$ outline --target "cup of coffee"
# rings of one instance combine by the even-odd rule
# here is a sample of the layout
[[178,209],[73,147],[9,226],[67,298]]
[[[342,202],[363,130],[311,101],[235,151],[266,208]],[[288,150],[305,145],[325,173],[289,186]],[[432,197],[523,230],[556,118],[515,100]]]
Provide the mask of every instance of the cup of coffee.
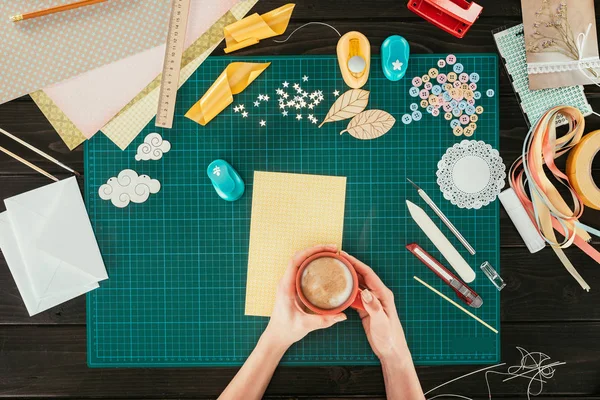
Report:
[[317,314],[331,315],[340,313],[349,307],[364,310],[360,296],[359,281],[358,275],[350,262],[339,254],[331,252],[322,252],[313,255],[306,259],[299,267],[296,278],[296,290],[299,298],[308,309]]

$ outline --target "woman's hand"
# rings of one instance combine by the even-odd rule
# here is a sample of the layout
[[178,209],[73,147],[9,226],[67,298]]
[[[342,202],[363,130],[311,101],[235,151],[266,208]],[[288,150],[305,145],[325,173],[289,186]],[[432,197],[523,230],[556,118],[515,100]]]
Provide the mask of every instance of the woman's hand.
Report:
[[291,260],[278,286],[275,304],[273,312],[267,328],[264,334],[269,340],[286,348],[305,337],[309,333],[315,330],[327,328],[346,319],[346,315],[342,313],[335,315],[320,315],[310,314],[304,311],[297,297],[296,290],[296,279],[297,271],[302,262],[312,255],[324,251],[337,252],[337,247],[334,245],[320,245],[296,253]]
[[412,362],[401,324],[397,312],[392,291],[386,286],[370,267],[349,254],[342,252],[343,256],[349,260],[357,272],[362,277],[367,289],[362,291],[361,298],[366,311],[358,310],[369,342],[374,352],[382,362],[391,359],[407,360]]

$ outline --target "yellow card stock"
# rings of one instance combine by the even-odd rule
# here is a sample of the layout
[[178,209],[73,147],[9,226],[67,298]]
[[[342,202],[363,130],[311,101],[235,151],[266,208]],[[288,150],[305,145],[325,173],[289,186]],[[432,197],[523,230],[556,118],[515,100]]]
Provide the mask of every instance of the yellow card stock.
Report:
[[254,177],[249,252],[245,315],[270,316],[274,303],[277,284],[284,272],[293,254],[297,251],[319,244],[336,244],[341,248],[343,229],[346,186],[346,177],[261,172],[255,172]]

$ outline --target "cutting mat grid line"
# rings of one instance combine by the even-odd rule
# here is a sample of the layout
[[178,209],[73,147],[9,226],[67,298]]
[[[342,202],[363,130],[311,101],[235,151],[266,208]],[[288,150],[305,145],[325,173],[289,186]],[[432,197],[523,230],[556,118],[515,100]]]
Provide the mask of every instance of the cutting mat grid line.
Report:
[[[295,95],[292,85],[297,82],[307,91],[322,90],[325,100],[311,111],[321,122],[334,100],[333,90],[346,91],[335,56],[244,57],[244,61],[273,63],[251,86],[234,98],[234,105],[243,104],[250,114],[245,119],[230,106],[204,128],[181,116],[197,101],[231,61],[240,61],[232,57],[210,57],[179,91],[173,130],[157,129],[152,121],[126,151],[120,152],[104,135],[96,135],[85,144],[86,203],[110,279],[88,295],[88,364],[93,367],[192,366],[227,366],[243,364],[267,324],[267,318],[244,316],[244,307],[251,208],[253,171],[264,171],[335,175],[348,177],[343,248],[370,265],[393,290],[415,363],[422,365],[495,363],[500,359],[500,335],[495,335],[413,280],[415,274],[454,299],[452,292],[403,247],[415,241],[438,258],[443,259],[408,215],[404,200],[414,201],[429,213],[478,274],[473,286],[485,301],[475,314],[499,329],[499,294],[477,267],[486,260],[499,269],[499,212],[497,202],[480,210],[461,210],[444,200],[436,182],[437,163],[446,149],[459,141],[442,115],[434,118],[422,109],[423,119],[405,126],[400,117],[421,100],[408,95],[412,77],[427,73],[443,55],[412,55],[405,79],[393,83],[384,78],[378,56],[372,58],[371,75],[365,89],[371,91],[368,109],[384,109],[396,117],[397,123],[390,132],[374,141],[359,141],[346,134],[340,136],[348,121],[326,124],[320,130],[306,118],[309,111],[302,109],[303,120],[295,120],[295,110],[284,118],[278,110],[276,90],[289,81],[288,94]],[[356,313],[348,310],[349,320],[326,330],[314,332],[289,350],[282,363],[289,365],[320,365],[377,364]],[[497,57],[491,54],[457,54],[466,71],[479,73],[480,104],[485,108],[473,137],[498,148],[498,100],[484,94],[488,88],[498,93]],[[118,209],[97,195],[99,186],[127,167],[161,181],[162,189],[145,203]],[[245,180],[247,192],[238,202],[228,203],[218,198],[204,170],[217,157],[229,161]],[[426,191],[478,251],[471,257],[405,181],[408,176]],[[137,147],[148,133],[156,131],[172,143],[172,150],[159,161],[135,162],[134,157]],[[269,94],[270,100],[255,108],[253,104],[259,94]],[[259,127],[260,118],[267,122],[267,127]]]

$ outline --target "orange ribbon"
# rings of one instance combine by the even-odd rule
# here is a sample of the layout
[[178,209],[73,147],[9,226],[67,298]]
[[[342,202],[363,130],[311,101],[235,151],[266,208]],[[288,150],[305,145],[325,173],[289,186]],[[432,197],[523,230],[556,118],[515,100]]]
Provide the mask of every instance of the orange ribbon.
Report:
[[[585,125],[584,117],[578,109],[570,106],[559,106],[551,109],[542,116],[528,134],[525,140],[522,156],[513,163],[510,170],[510,184],[527,211],[534,224],[552,248],[565,267],[584,289],[589,291],[589,286],[564,254],[563,249],[574,244],[600,264],[600,253],[588,243],[592,238],[586,230],[595,231],[578,221],[584,210],[584,202],[573,186],[568,176],[557,167],[554,160],[568,152],[581,141]],[[564,136],[556,137],[556,119],[560,113],[569,121],[569,130]],[[547,175],[544,166],[549,170],[553,178],[569,191],[572,201],[572,206],[567,203]],[[555,234],[555,230],[565,237],[560,242]]]

